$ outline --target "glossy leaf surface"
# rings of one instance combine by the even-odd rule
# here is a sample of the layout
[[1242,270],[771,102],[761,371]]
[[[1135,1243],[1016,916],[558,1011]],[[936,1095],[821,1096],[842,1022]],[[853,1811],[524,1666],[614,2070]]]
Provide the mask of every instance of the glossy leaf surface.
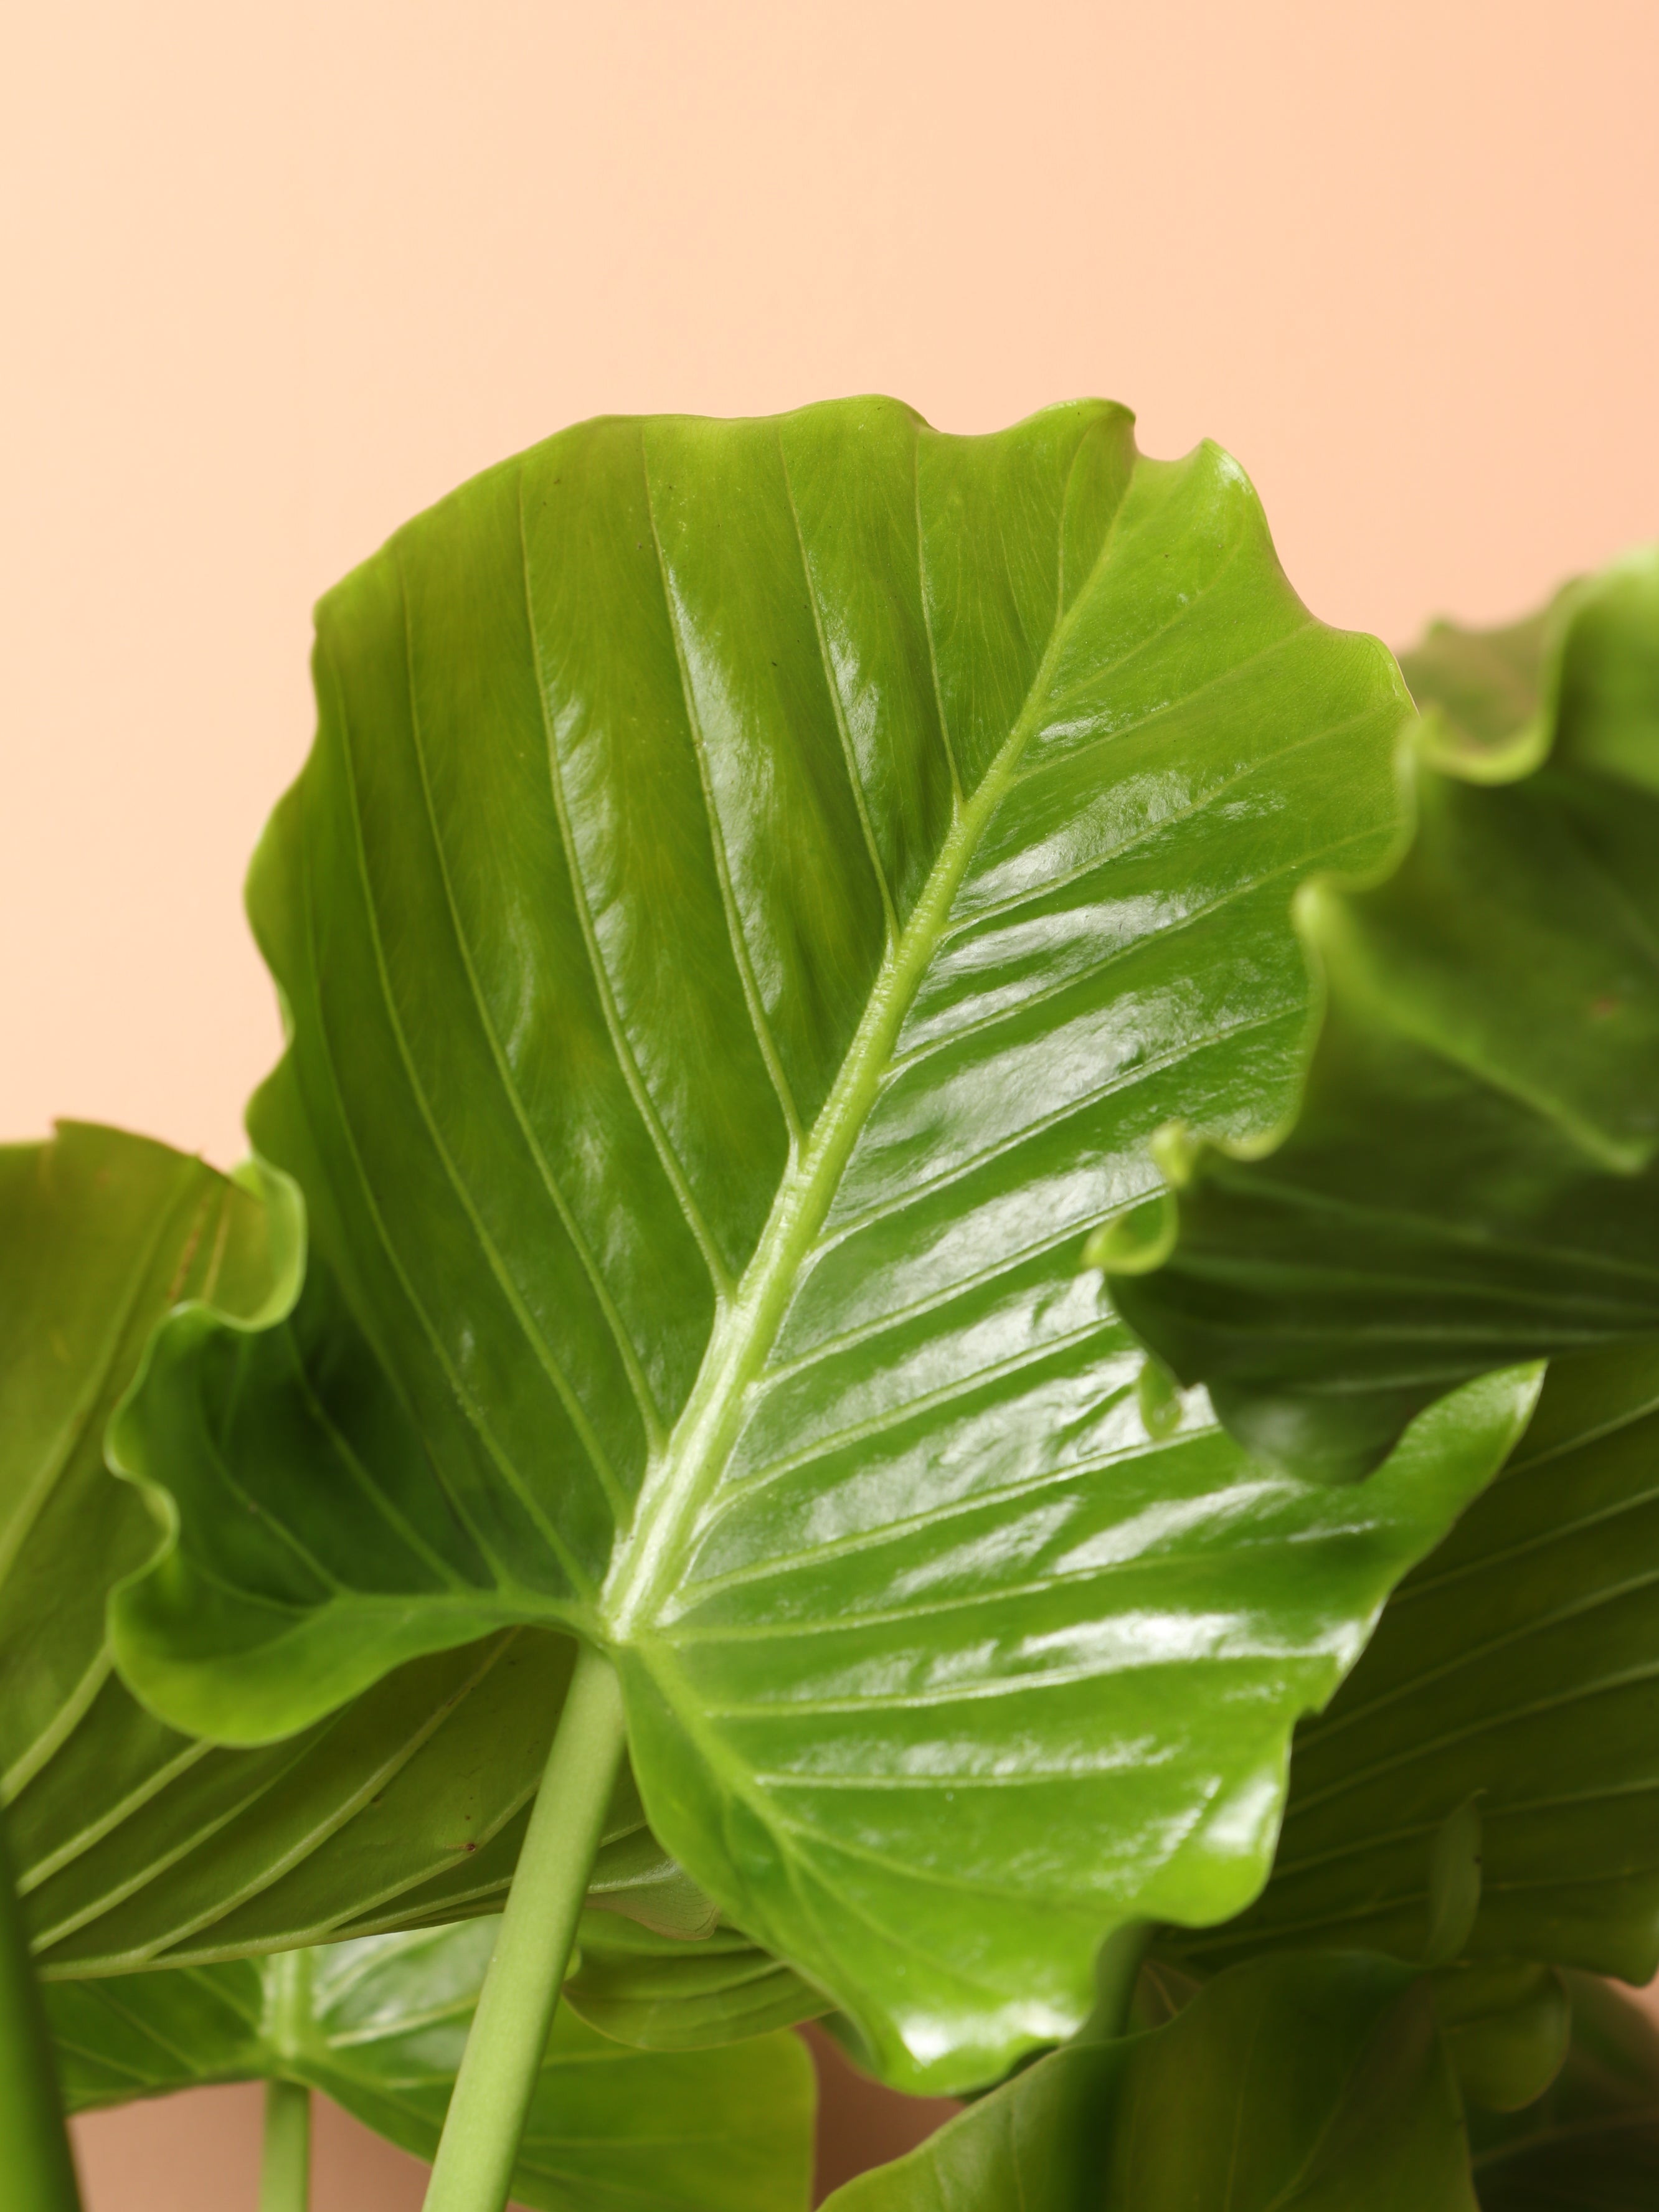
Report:
[[1259,1961],[1208,1984],[1168,2026],[1114,2043],[1063,2048],[976,2104],[905,2158],[848,2184],[828,2201],[832,2212],[1474,2212],[1459,2096],[1438,2041],[1426,1983],[1382,1960],[1358,1958]]
[[[47,1996],[69,2108],[86,2109],[213,2081],[282,2078],[321,2091],[406,2150],[433,2156],[496,1929],[494,1920],[474,1920],[446,1929],[377,1937],[252,1960],[52,1985]],[[515,2200],[553,2212],[590,2212],[637,2204],[738,2212],[804,2212],[810,2186],[814,2094],[811,2060],[798,2038],[778,2033],[726,2051],[668,2055],[625,2050],[560,2008],[536,2088],[513,2188]]]
[[1514,696],[1494,700],[1466,668],[1472,727],[1437,712],[1422,725],[1407,763],[1417,818],[1394,871],[1368,890],[1309,884],[1298,896],[1298,922],[1325,977],[1326,1006],[1298,1118],[1275,1148],[1166,1143],[1162,1153],[1177,1189],[1162,1235],[1107,1260],[1132,1268],[1168,1253],[1152,1272],[1114,1276],[1118,1307],[1180,1377],[1204,1383],[1233,1432],[1285,1462],[1345,1477],[1374,1466],[1421,1407],[1483,1368],[1659,1333],[1659,550],[1644,550],[1566,594],[1555,611],[1538,719],[1513,729]]
[[1262,1945],[1367,1947],[1419,1959],[1428,1943],[1431,1853],[1447,1815],[1475,1796],[1480,1819],[1481,1893],[1468,1948],[1476,1955],[1554,1961],[1646,1982],[1659,1967],[1659,1751],[1652,1719],[1659,1656],[1659,1347],[1635,1346],[1553,1363],[1534,1421],[1502,1475],[1468,1510],[1449,1537],[1395,1593],[1370,1647],[1324,1715],[1297,1731],[1284,1830],[1272,1880],[1259,1903],[1229,1928],[1192,1940],[1189,1948],[1219,1965]]
[[1480,2212],[1642,2212],[1659,2200],[1659,2031],[1643,2008],[1590,1976],[1570,1976],[1573,2016],[1571,2042],[1565,2063],[1542,2101],[1506,2116],[1474,2113],[1469,2124]]
[[242,1741],[299,1727],[396,1662],[513,1620],[568,1624],[614,1652],[652,1826],[729,1916],[851,2013],[890,2079],[935,2090],[985,2079],[1087,2014],[1095,1945],[1123,1919],[1209,1920],[1237,1909],[1266,1871],[1291,1720],[1329,1694],[1389,1586],[1495,1466],[1519,1402],[1514,1388],[1449,1413],[1362,1498],[1263,1474],[1190,1407],[1138,1395],[1139,1357],[1077,1264],[1084,1235],[1149,1189],[1148,1133],[1174,1114],[1242,1136],[1283,1112],[1308,1010],[1287,898],[1310,866],[1376,856],[1394,821],[1389,746],[1404,696],[1381,647],[1317,626],[1285,585],[1249,484],[1213,447],[1169,465],[1139,460],[1122,410],[1069,406],[986,440],[939,437],[895,404],[868,399],[763,422],[603,421],[562,434],[420,517],[320,610],[318,745],[255,865],[250,906],[291,1018],[291,1049],[250,1118],[258,1146],[301,1181],[324,1260],[290,1325],[253,1344],[198,1313],[170,1328],[120,1442],[124,1465],[177,1498],[180,1547],[120,1611],[122,1666],[193,1728]]
[[588,1911],[580,1925],[575,1969],[565,1984],[564,2000],[596,2027],[617,2040],[651,2050],[690,2050],[737,2041],[826,2014],[831,2008],[826,1997],[737,1930],[722,1928],[696,1941],[676,1940],[613,1912]]
[[[160,1145],[112,1130],[70,1123],[52,1143],[0,1149],[0,1785],[39,1965],[49,1975],[133,1966],[164,1955],[213,1956],[349,1929],[493,1910],[506,1887],[572,1662],[568,1638],[526,1629],[402,1667],[351,1706],[280,1746],[256,1752],[220,1750],[167,1728],[136,1703],[112,1673],[103,1620],[109,1588],[155,1550],[155,1527],[137,1494],[103,1467],[101,1434],[156,1322],[179,1299],[211,1292],[225,1311],[252,1317],[296,1259],[292,1223],[271,1224],[258,1194]],[[623,1794],[598,1874],[599,1887],[666,1927],[702,1927],[708,1911],[646,1829],[636,1796]]]

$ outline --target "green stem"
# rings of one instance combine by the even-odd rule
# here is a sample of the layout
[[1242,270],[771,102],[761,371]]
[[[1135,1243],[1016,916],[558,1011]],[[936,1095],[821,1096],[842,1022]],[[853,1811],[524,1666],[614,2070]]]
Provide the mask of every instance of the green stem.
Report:
[[304,2085],[275,2079],[267,2083],[258,2212],[307,2212],[310,2193],[311,2093]]
[[[258,2212],[307,2212],[310,2193],[311,2091],[301,2081],[273,2078],[267,2084]],[[268,1957],[263,1966],[266,2036],[277,2059],[295,2065],[305,2058],[312,2030],[311,1995],[314,1954],[306,1948]]]
[[625,1743],[621,1687],[609,1660],[586,1644],[580,1648],[525,1840],[454,2089],[423,2212],[502,2212]]
[[49,2033],[32,1966],[25,1927],[14,1886],[3,1826],[0,1823],[0,2197],[9,2212],[80,2212],[80,2196],[64,2119]]

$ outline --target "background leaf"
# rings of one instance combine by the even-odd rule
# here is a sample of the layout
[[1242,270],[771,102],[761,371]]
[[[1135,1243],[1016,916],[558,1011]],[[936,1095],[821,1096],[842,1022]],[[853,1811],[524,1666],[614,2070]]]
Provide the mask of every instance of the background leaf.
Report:
[[1189,2212],[1198,2207],[1252,2212],[1474,2212],[1459,2097],[1438,2041],[1426,1982],[1382,1960],[1356,1957],[1261,1960],[1237,1969],[1204,1987],[1167,2027],[1116,2042],[1059,2050],[965,2112],[908,2156],[846,2185],[828,2201],[832,2212]]
[[1557,611],[1539,721],[1514,732],[1502,704],[1468,729],[1431,717],[1408,758],[1417,819],[1399,864],[1369,890],[1309,885],[1299,896],[1299,922],[1325,978],[1326,1006],[1299,1115],[1275,1147],[1168,1146],[1179,1237],[1154,1272],[1113,1276],[1118,1308],[1179,1377],[1203,1382],[1232,1431],[1272,1456],[1337,1476],[1365,1471],[1426,1402],[1484,1368],[1659,1333],[1659,550],[1648,549],[1568,593]]
[[1429,1939],[1431,1854],[1446,1816],[1474,1795],[1480,1814],[1481,1885],[1470,1952],[1589,1968],[1644,1984],[1659,1967],[1659,1769],[1653,1727],[1653,1685],[1659,1677],[1659,1346],[1635,1346],[1553,1363],[1532,1424],[1500,1478],[1471,1505],[1449,1537],[1395,1592],[1365,1653],[1323,1716],[1297,1731],[1284,1829],[1272,1878],[1260,1901],[1231,1926],[1176,1945],[1218,1965],[1264,1945],[1362,1947],[1420,1959]]
[[1481,2212],[1635,2212],[1659,2200],[1659,2033],[1644,2009],[1589,1976],[1570,1976],[1573,2017],[1571,2045],[1565,2065],[1541,2103],[1508,2115],[1474,2114],[1470,2121],[1474,2164]]
[[826,1997],[734,1929],[721,1928],[697,1942],[676,1940],[615,1913],[589,1911],[580,1924],[576,1969],[565,1984],[564,1998],[583,2018],[613,2039],[650,2050],[688,2050],[729,2043],[823,2015],[832,2008]]
[[[433,2156],[496,1929],[494,1920],[474,1920],[447,1929],[382,1936],[266,1959],[52,1985],[47,1996],[69,2107],[87,2109],[210,2081],[279,2078],[319,2089],[408,2151]],[[554,2212],[590,2212],[641,2204],[730,2212],[805,2212],[811,2180],[814,2093],[811,2059],[798,2038],[777,2033],[728,2050],[667,2055],[625,2050],[560,2008],[538,2081],[513,2188],[516,2200]]]
[[1545,608],[1512,624],[1475,629],[1442,620],[1431,623],[1416,647],[1401,655],[1400,665],[1413,698],[1420,710],[1437,709],[1475,741],[1496,747],[1525,729],[1539,713],[1549,636],[1571,586],[1566,586]]
[[[1286,901],[1308,868],[1380,854],[1395,819],[1389,744],[1406,701],[1383,649],[1314,623],[1284,581],[1249,484],[1212,447],[1170,465],[1140,460],[1121,409],[1061,407],[990,439],[941,438],[892,402],[863,399],[766,422],[608,421],[580,427],[462,489],[331,593],[319,615],[319,743],[261,848],[250,904],[293,1024],[290,1051],[250,1117],[259,1147],[299,1178],[350,1328],[325,1281],[258,1346],[194,1315],[171,1326],[118,1443],[123,1465],[179,1500],[181,1548],[118,1609],[122,1666],[192,1728],[244,1741],[295,1729],[394,1662],[512,1620],[570,1625],[616,1654],[652,1827],[733,1920],[835,1996],[890,2079],[934,2090],[986,2079],[1087,2014],[1095,1945],[1124,1920],[1224,1917],[1266,1872],[1291,1719],[1329,1694],[1392,1583],[1496,1465],[1522,1403],[1518,1384],[1449,1413],[1362,1498],[1267,1474],[1216,1433],[1201,1403],[1142,1412],[1139,1356],[1077,1265],[1084,1236],[1152,1187],[1146,1138],[1174,1113],[1243,1136],[1284,1111],[1309,998]],[[255,1446],[283,1431],[270,1395],[304,1382],[363,1470]],[[406,1407],[424,1452],[383,1449],[389,1406]]]
[[1555,2079],[1567,2053],[1571,2027],[1571,2000],[1565,1979],[1555,1969],[1521,1960],[1464,1963],[1436,1974],[1432,1984],[1441,2035],[1468,2108],[1508,2112],[1533,2105]]
[[[278,1747],[252,1753],[221,1750],[170,1729],[137,1704],[112,1671],[103,1618],[110,1585],[155,1551],[157,1528],[137,1493],[105,1469],[100,1440],[157,1319],[179,1300],[211,1294],[223,1311],[252,1316],[292,1265],[296,1223],[270,1217],[260,1195],[158,1144],[110,1129],[67,1123],[52,1143],[0,1148],[0,1788],[39,1964],[47,1975],[128,1968],[163,1956],[209,1957],[292,1943],[328,1933],[493,1910],[507,1887],[572,1661],[570,1640],[541,1631],[511,1632],[401,1668],[354,1705]],[[693,1933],[710,1924],[711,1910],[651,1838],[635,1794],[624,1786],[595,1878],[599,1889],[660,1925]]]

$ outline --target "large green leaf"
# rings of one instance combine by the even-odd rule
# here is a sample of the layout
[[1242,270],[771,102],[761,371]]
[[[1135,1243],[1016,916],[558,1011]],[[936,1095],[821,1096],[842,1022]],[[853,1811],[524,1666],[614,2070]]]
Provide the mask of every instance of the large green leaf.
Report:
[[[1508,1383],[1440,1417],[1362,1497],[1268,1474],[1188,1408],[1136,1391],[1140,1357],[1077,1265],[1082,1237],[1151,1188],[1146,1137],[1175,1113],[1238,1137],[1284,1112],[1307,1015],[1308,981],[1286,902],[1310,867],[1376,857],[1394,826],[1389,747],[1405,696],[1382,647],[1314,623],[1285,583],[1248,483],[1213,447],[1170,465],[1139,459],[1124,411],[1091,402],[980,440],[938,436],[895,403],[860,399],[763,422],[600,421],[483,477],[405,530],[321,606],[317,748],[261,848],[249,899],[290,1019],[291,1048],[250,1116],[257,1144],[303,1185],[323,1260],[288,1327],[251,1340],[199,1309],[170,1325],[118,1443],[124,1466],[177,1501],[179,1547],[119,1604],[120,1662],[148,1696],[199,1731],[246,1742],[300,1727],[397,1662],[522,1620],[568,1625],[615,1655],[653,1829],[736,1923],[835,1996],[891,2079],[933,2090],[987,2079],[1087,2014],[1095,1946],[1126,1919],[1212,1920],[1239,1908],[1267,1870],[1291,1720],[1329,1695],[1389,1588],[1497,1465],[1526,1390]],[[419,1430],[421,1454],[386,1448],[394,1407]]]
[[1427,1983],[1379,1959],[1269,1960],[1237,1969],[1203,1989],[1167,2027],[1109,2044],[1071,2046],[1043,2059],[963,2114],[909,2155],[842,2186],[825,2212],[1474,2212],[1459,2095],[1439,2043]]
[[1340,1476],[1376,1465],[1411,1415],[1469,1376],[1511,1361],[1659,1334],[1659,550],[1647,550],[1564,595],[1552,618],[1539,717],[1515,728],[1526,655],[1511,656],[1508,698],[1445,641],[1427,680],[1474,717],[1461,725],[1440,708],[1422,724],[1407,761],[1417,816],[1410,842],[1392,872],[1367,890],[1304,885],[1297,918],[1325,978],[1326,1006],[1299,1116],[1276,1146],[1203,1145],[1167,1135],[1160,1153],[1176,1192],[1133,1240],[1109,1231],[1099,1253],[1119,1273],[1111,1285],[1120,1310],[1180,1377],[1203,1383],[1233,1432],[1278,1458]]
[[1659,2031],[1646,2011],[1589,1976],[1572,1976],[1573,2033],[1566,2063],[1542,2101],[1509,2115],[1474,2114],[1470,2123],[1474,2174],[1481,2212],[1646,2212],[1659,2201]]
[[[448,1929],[372,1938],[251,1960],[51,1985],[48,2002],[69,2108],[87,2109],[209,2082],[252,2079],[287,2080],[324,2093],[391,2140],[425,2158],[434,2155],[496,1928],[494,1920],[472,1920]],[[811,2059],[797,2037],[780,2033],[725,2050],[670,2055],[626,2050],[560,2008],[534,2093],[512,2190],[517,2201],[552,2212],[608,2212],[640,2204],[715,2212],[805,2212],[811,2179],[814,2095]]]
[[1420,1958],[1429,1941],[1431,1863],[1437,1832],[1456,1808],[1475,1798],[1480,1820],[1481,1899],[1468,1948],[1474,1955],[1547,1960],[1647,1981],[1659,1967],[1659,1745],[1653,1723],[1659,1644],[1659,1347],[1641,1345],[1553,1363],[1535,1418],[1500,1479],[1470,1507],[1449,1539],[1393,1595],[1370,1645],[1323,1716],[1297,1731],[1286,1815],[1273,1876],[1261,1900],[1234,1924],[1188,1942],[1212,1965],[1261,1946],[1358,1945]]
[[[103,1616],[109,1587],[155,1549],[155,1525],[131,1488],[110,1478],[100,1451],[105,1422],[158,1318],[177,1300],[210,1292],[223,1310],[252,1321],[271,1296],[286,1302],[297,1256],[297,1221],[277,1185],[272,1212],[258,1194],[162,1146],[109,1129],[69,1123],[52,1143],[0,1148],[0,1786],[38,1960],[46,1974],[105,1971],[165,1956],[208,1957],[302,1941],[341,1928],[445,1919],[499,1905],[547,1750],[574,1651],[568,1638],[541,1630],[513,1632],[403,1666],[349,1708],[271,1751],[224,1751],[179,1735],[137,1705],[112,1672]],[[635,1796],[625,1787],[614,1810],[597,1885],[663,1926],[696,1926],[708,1912],[646,1830]]]

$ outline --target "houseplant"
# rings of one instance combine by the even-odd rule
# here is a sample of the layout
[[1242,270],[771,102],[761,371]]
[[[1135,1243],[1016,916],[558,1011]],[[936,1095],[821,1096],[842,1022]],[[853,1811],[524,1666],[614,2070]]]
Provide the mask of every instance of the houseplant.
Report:
[[[1640,2158],[1650,2049],[1603,1987],[1563,1976],[1652,1970],[1638,1529],[1645,1491],[1644,751],[1659,713],[1654,564],[1624,563],[1516,638],[1438,637],[1413,665],[1425,722],[1382,647],[1316,624],[1285,583],[1249,482],[1218,449],[1148,463],[1121,408],[1065,406],[989,439],[942,438],[892,402],[860,399],[758,423],[601,421],[562,434],[418,518],[319,610],[317,747],[255,858],[249,908],[283,1002],[289,1050],[248,1114],[256,1164],[230,1180],[142,1140],[82,1127],[4,1156],[12,1540],[0,1559],[10,1842],[63,2075],[77,2100],[246,2072],[271,2075],[268,2212],[304,2203],[304,2094],[319,2085],[413,2148],[438,2148],[429,2206],[803,2201],[808,2094],[790,2022],[815,2014],[895,2087],[975,2100],[930,2146],[845,2192],[850,2204],[1469,2203],[1521,2203],[1563,2128]],[[1549,958],[1484,926],[1510,864],[1551,888]],[[1567,1635],[1535,1711],[1505,1705],[1543,1579]],[[34,2202],[70,2201],[38,2079]],[[12,2079],[41,2045],[15,1960]],[[1400,1232],[1453,1224],[1411,1276],[1401,1322]],[[1516,1790],[1571,1754],[1572,1790]],[[1471,1713],[1448,1733],[1434,1709],[1476,1682]]]

